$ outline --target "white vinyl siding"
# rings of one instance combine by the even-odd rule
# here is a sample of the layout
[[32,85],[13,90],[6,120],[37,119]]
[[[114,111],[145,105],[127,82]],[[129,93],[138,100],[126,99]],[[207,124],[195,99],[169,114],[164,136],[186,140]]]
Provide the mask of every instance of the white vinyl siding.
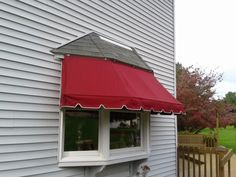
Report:
[[[174,64],[174,9],[172,0],[136,0],[132,1],[122,0],[93,0],[89,1],[85,0],[62,0],[58,1],[54,0],[10,0],[6,1],[0,0],[0,125],[0,176],[53,176],[60,177],[73,176],[84,177],[85,172],[84,168],[59,168],[57,159],[58,151],[59,103],[61,62],[53,59],[53,55],[50,50],[87,33],[93,31],[103,34],[136,48],[138,52],[147,63],[154,71],[156,78],[173,94],[175,93]],[[154,115],[151,119],[151,155],[148,162],[151,169],[149,176],[176,176],[175,152],[176,148],[175,140],[176,132],[174,116],[162,116]],[[129,162],[119,165],[109,166],[99,175],[108,177],[129,176]]]

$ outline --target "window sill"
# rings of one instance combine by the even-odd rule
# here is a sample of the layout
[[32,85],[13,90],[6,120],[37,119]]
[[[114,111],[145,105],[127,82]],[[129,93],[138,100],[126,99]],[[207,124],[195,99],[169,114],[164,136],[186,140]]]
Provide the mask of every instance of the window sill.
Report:
[[59,161],[58,166],[61,167],[66,167],[85,166],[93,166],[110,165],[125,162],[132,161],[136,160],[145,159],[149,157],[149,153],[143,151],[143,152],[134,153],[122,155],[120,154],[110,156],[110,158],[109,159],[105,159],[100,156],[98,157],[90,157],[81,159],[81,157],[65,157],[60,160]]

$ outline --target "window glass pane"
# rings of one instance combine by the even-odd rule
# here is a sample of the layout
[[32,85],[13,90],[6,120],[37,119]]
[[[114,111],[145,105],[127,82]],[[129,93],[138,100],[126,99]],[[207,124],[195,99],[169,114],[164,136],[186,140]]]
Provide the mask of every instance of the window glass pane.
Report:
[[138,113],[117,112],[116,112],[111,112],[110,115],[110,149],[116,149],[121,148],[134,147],[141,146],[140,140],[141,138],[141,121],[140,114]]
[[65,113],[65,125],[64,146],[64,151],[75,151],[94,150],[98,150],[98,133],[99,119],[99,115],[97,111],[75,111],[67,110]]

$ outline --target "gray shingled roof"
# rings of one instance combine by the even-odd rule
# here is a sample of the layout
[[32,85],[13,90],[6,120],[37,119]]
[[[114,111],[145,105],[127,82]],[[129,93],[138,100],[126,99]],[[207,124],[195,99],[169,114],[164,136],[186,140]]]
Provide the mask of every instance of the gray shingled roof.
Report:
[[134,48],[129,47],[131,50],[128,49],[119,45],[117,45],[113,43],[106,40],[101,39],[99,34],[93,32],[84,36],[73,41],[58,48],[52,50],[51,52],[57,54],[68,54],[85,56],[98,57],[104,59],[102,58],[112,59],[134,66],[148,70],[152,71],[150,68],[137,53]]

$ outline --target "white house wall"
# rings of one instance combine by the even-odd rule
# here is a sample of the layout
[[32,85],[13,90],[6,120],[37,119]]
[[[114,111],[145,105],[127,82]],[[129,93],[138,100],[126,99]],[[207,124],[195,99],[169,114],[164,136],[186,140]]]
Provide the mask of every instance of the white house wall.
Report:
[[[54,60],[50,50],[88,32],[93,31],[101,33],[136,48],[138,52],[147,63],[154,71],[155,75],[159,80],[171,93],[175,93],[174,64],[174,8],[172,0],[119,0],[89,0],[58,0],[30,0],[0,0],[0,7],[0,176],[52,176],[61,177],[74,176],[83,177],[85,172],[84,168],[57,168],[59,110],[60,74],[61,66],[59,61]],[[153,177],[162,176],[176,176],[176,164],[175,160],[176,152],[176,124],[173,116],[162,116],[156,115],[151,118],[151,142],[152,146],[151,155],[148,161],[151,171],[148,175]],[[129,163],[119,164],[119,171],[117,165],[108,167],[101,176],[112,177],[129,176]]]

